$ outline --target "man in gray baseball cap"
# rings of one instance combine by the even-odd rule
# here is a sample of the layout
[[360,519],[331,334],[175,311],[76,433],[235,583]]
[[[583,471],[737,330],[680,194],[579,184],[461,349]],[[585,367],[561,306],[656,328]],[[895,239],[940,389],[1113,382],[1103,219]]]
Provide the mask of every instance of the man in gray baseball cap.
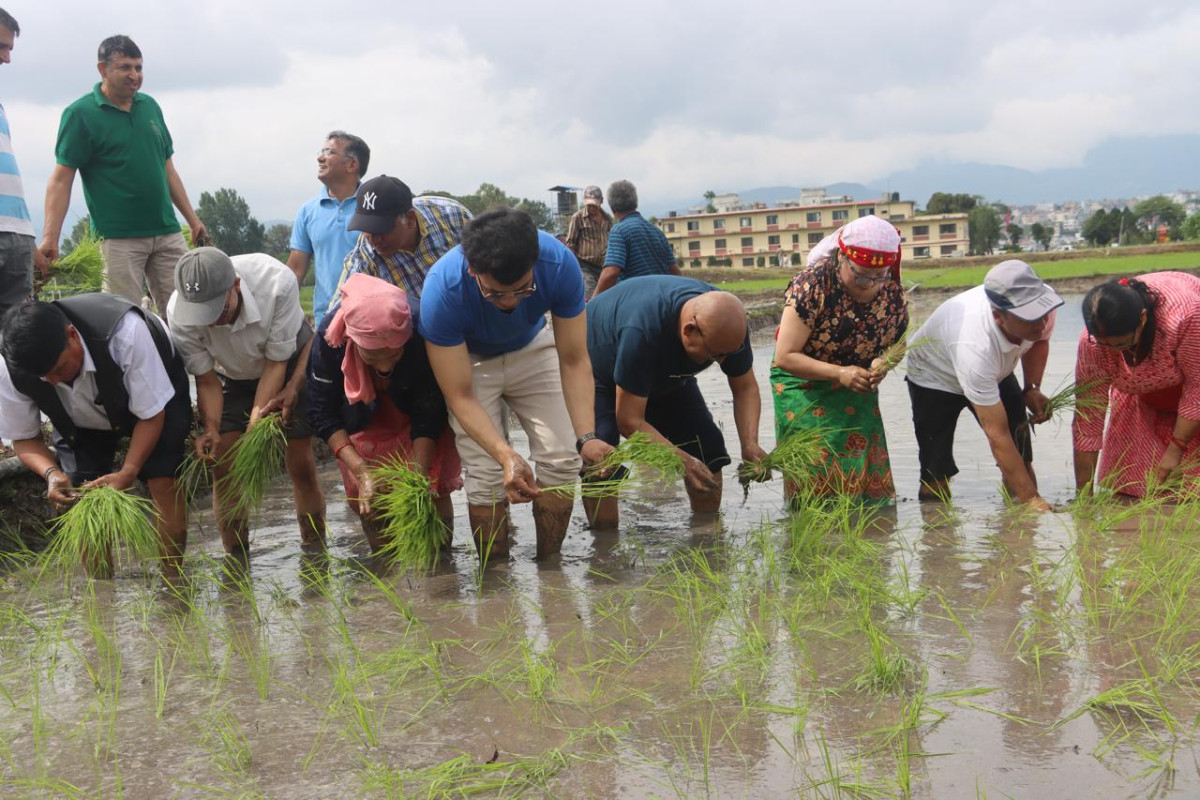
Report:
[[585,299],[590,299],[593,294],[603,266],[613,219],[603,208],[603,193],[599,186],[591,185],[584,190],[584,207],[571,216],[565,243],[577,257],[585,282]]
[[283,263],[261,252],[230,257],[217,248],[202,247],[183,255],[175,267],[176,289],[167,305],[171,337],[188,373],[195,376],[202,432],[192,440],[196,457],[215,463],[214,511],[225,550],[234,554],[249,550],[248,509],[239,508],[234,490],[220,480],[229,469],[223,456],[246,430],[270,412],[281,411],[288,440],[286,466],[293,485],[302,546],[318,550],[324,543],[324,497],[316,472],[308,420],[308,396],[305,375],[313,333],[304,320],[294,273]]
[[[949,497],[949,479],[958,472],[952,450],[957,419],[964,408],[970,408],[984,431],[1010,496],[1040,511],[1050,507],[1039,494],[1033,466],[1029,423],[1044,422],[1047,397],[1040,391],[1057,309],[1064,301],[1023,261],[1009,260],[994,266],[986,275],[984,284],[955,296],[939,306],[910,340],[921,344],[909,350],[907,381],[911,398],[921,472],[919,498],[929,500]],[[1024,381],[1018,382],[1014,370],[1020,362]]]

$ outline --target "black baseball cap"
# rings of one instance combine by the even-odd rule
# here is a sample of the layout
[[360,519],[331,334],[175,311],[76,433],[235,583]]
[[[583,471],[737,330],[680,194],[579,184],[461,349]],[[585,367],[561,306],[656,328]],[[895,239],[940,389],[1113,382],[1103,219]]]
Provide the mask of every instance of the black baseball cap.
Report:
[[364,182],[359,188],[356,199],[356,210],[346,229],[376,234],[384,234],[390,231],[394,225],[398,216],[408,212],[413,206],[413,194],[408,186],[397,178],[381,175]]

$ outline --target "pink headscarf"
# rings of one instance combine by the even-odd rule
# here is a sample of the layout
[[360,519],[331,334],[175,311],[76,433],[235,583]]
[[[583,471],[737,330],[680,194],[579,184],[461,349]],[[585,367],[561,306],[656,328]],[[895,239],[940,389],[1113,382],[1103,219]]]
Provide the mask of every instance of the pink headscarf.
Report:
[[862,267],[872,269],[888,269],[898,282],[900,277],[901,239],[898,229],[890,223],[871,214],[852,221],[826,237],[810,251],[807,260],[809,266],[839,249],[853,262]]
[[411,337],[411,316],[406,294],[403,290],[381,279],[355,272],[340,288],[341,303],[325,334],[326,342],[333,347],[345,347],[342,369],[346,396],[350,403],[374,401],[376,394],[370,371],[357,349],[401,348]]

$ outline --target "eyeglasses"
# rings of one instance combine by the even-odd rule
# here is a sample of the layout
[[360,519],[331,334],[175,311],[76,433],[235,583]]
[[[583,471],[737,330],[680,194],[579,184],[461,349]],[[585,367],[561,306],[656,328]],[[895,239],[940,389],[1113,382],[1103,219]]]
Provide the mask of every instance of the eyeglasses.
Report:
[[330,157],[335,156],[341,156],[341,153],[331,148],[324,148],[318,151],[318,156]]
[[507,291],[492,291],[485,288],[477,275],[474,275],[475,279],[480,292],[484,299],[492,302],[504,300],[509,298],[519,300],[529,296],[535,293],[537,288],[532,277],[528,285],[515,290]]
[[1127,341],[1115,342],[1108,342],[1102,341],[1090,334],[1088,338],[1090,343],[1102,348],[1122,352],[1134,350],[1138,345],[1140,337],[1138,332],[1135,331]]
[[881,271],[881,275],[873,272],[861,272],[849,262],[846,263],[856,285],[861,288],[869,287],[884,282],[888,279],[889,275],[887,271]]

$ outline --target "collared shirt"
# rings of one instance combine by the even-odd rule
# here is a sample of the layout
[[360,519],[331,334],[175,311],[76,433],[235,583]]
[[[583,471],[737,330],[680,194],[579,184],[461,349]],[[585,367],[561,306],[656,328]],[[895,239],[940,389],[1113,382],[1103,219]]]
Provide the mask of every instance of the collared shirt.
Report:
[[330,195],[326,186],[298,211],[293,225],[289,248],[314,257],[313,269],[315,280],[313,311],[314,319],[319,323],[330,305],[347,256],[354,248],[359,235],[357,231],[348,231],[347,226],[356,209],[356,193],[340,201]]
[[140,92],[135,94],[129,112],[119,108],[105,99],[98,82],[92,91],[67,107],[62,114],[55,151],[57,163],[79,170],[93,229],[103,238],[135,238],[157,236],[179,232],[181,228],[175,216],[167,185],[166,162],[173,154],[173,143],[160,108],[153,98]]
[[566,244],[576,255],[579,260],[598,267],[604,266],[609,234],[613,224],[612,218],[600,208],[600,221],[594,220],[589,213],[587,205],[570,217]]
[[[998,383],[1012,373],[1023,355],[1033,346],[1034,342],[1025,341],[1015,344],[1008,340],[995,320],[983,287],[979,285],[944,302],[909,340],[916,343],[907,354],[907,378],[916,385],[963,396],[975,406],[991,406],[1000,402]],[[1057,312],[1051,311],[1049,323],[1039,339],[1049,341],[1053,332]]]
[[635,211],[628,214],[613,226],[609,235],[608,246],[604,261],[604,267],[617,267],[620,271],[618,281],[645,275],[668,274],[675,262],[671,247],[662,231]]
[[[189,374],[202,375],[215,370],[226,378],[245,380],[260,378],[267,361],[286,361],[295,353],[297,336],[304,320],[296,279],[286,265],[266,254],[257,253],[234,256],[230,259],[240,280],[241,310],[233,324],[217,326],[185,326],[171,321],[170,332]],[[168,320],[172,320],[178,294],[176,290],[168,303]]]
[[22,235],[35,236],[24,194],[22,179],[12,147],[9,124],[4,108],[0,105],[0,232],[9,232]]
[[420,235],[418,246],[413,252],[399,251],[388,257],[381,256],[374,250],[365,234],[360,235],[355,246],[346,259],[338,287],[352,274],[358,272],[382,279],[402,288],[413,298],[420,298],[427,274],[436,262],[460,241],[462,232],[472,216],[467,208],[453,199],[434,196],[414,198],[412,207],[416,212]]
[[[160,412],[175,395],[175,390],[150,332],[137,313],[126,313],[117,326],[109,343],[109,351],[114,361],[123,371],[125,389],[129,397],[129,410],[139,419],[148,419]],[[66,412],[79,429],[112,430],[112,426],[97,395],[96,371],[93,359],[82,340],[83,364],[80,372],[70,384],[59,383],[54,388]],[[0,359],[0,439],[11,441],[40,438],[41,413],[32,399],[14,388],[5,360]],[[157,317],[150,316],[153,324],[162,325]]]

